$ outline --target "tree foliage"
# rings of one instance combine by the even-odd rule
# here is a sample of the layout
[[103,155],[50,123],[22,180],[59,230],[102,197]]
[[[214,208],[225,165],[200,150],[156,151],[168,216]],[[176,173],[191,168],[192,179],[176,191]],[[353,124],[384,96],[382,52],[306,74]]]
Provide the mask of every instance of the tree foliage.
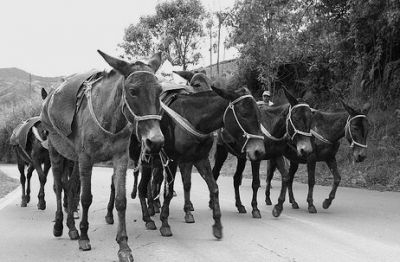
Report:
[[205,9],[199,0],[174,0],[159,3],[156,7],[156,13],[153,15],[141,17],[137,24],[131,24],[125,31],[124,41],[120,45],[128,57],[137,56],[147,56],[157,50],[161,50],[165,52],[173,65],[181,65],[185,71],[189,64],[196,64],[201,56],[198,51],[200,38],[204,35],[202,23],[205,17]]

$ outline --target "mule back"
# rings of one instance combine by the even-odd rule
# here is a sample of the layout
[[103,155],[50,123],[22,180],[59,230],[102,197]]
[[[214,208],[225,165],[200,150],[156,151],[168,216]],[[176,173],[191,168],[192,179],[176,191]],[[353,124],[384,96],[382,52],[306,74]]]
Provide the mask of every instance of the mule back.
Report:
[[26,120],[20,124],[14,129],[10,138],[10,144],[15,146],[19,146],[25,150],[27,146],[28,136],[31,129],[36,123],[40,122],[40,117],[33,117]]
[[71,127],[76,111],[78,99],[78,94],[82,87],[84,82],[93,76],[97,75],[102,72],[94,70],[85,73],[73,75],[72,77],[66,79],[47,99],[44,104],[42,112],[42,119],[46,124],[54,127],[58,129],[57,131],[66,136],[70,135],[72,131]]

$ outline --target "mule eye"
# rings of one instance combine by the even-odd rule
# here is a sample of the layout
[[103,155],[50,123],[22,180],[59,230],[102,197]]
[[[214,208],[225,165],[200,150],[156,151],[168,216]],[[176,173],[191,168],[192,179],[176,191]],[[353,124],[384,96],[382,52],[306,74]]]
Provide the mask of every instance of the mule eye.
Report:
[[138,92],[134,89],[129,89],[129,92],[131,96],[137,96],[138,94]]

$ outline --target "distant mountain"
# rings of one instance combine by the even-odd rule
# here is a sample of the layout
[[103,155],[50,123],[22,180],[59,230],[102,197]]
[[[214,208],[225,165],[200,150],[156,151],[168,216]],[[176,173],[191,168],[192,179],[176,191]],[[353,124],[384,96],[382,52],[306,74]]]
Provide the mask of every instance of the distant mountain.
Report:
[[37,76],[29,73],[23,70],[16,68],[0,68],[0,109],[6,107],[8,108],[17,106],[22,103],[25,103],[29,101],[40,101],[41,99],[40,92],[42,87],[46,89],[47,91],[61,83],[61,77],[47,77]]

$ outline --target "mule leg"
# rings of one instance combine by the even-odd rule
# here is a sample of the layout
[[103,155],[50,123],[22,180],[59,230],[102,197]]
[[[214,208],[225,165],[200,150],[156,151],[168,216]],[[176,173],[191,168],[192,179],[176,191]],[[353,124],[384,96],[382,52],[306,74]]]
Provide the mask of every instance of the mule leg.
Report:
[[217,239],[221,239],[223,235],[222,233],[221,214],[219,202],[219,191],[218,186],[213,176],[208,158],[196,161],[195,166],[198,170],[200,174],[206,182],[209,189],[210,195],[211,200],[212,198],[213,208],[213,218],[215,222],[213,226],[213,234]]
[[25,165],[22,161],[18,161],[18,169],[20,173],[20,181],[22,189],[21,203],[21,207],[26,207],[28,202],[27,201],[25,189],[26,178],[25,175]]
[[276,161],[275,159],[271,159],[267,161],[267,173],[266,184],[265,197],[265,201],[266,205],[272,205],[272,200],[271,202],[270,195],[271,183],[274,173],[275,170],[277,166]]
[[114,181],[116,192],[115,203],[115,207],[118,213],[118,229],[117,233],[116,240],[119,245],[119,249],[118,253],[119,261],[133,261],[132,252],[128,244],[128,237],[126,231],[126,207],[127,203],[126,194],[126,176],[128,161],[128,154],[124,154],[121,156],[114,158],[113,163],[115,176]]
[[294,162],[290,161],[289,174],[288,190],[289,196],[289,201],[292,205],[292,208],[295,209],[299,209],[298,203],[296,201],[294,197],[293,190],[293,184],[295,173],[297,172],[299,164]]
[[150,164],[143,164],[142,167],[142,173],[139,185],[139,197],[141,205],[142,211],[142,218],[145,223],[145,225],[146,229],[151,230],[155,230],[156,226],[154,222],[151,218],[149,212],[146,201],[146,199],[148,196],[147,192],[148,186],[149,183],[151,178],[152,172],[152,168]]
[[252,203],[252,214],[253,218],[261,218],[261,216],[260,212],[258,208],[257,198],[258,190],[260,186],[259,170],[260,168],[260,161],[253,161],[251,162],[252,170],[252,187],[253,193],[252,200],[251,205]]
[[237,208],[239,213],[246,213],[246,209],[245,208],[242,204],[240,196],[240,192],[239,188],[242,183],[243,173],[244,170],[246,165],[246,158],[242,158],[238,157],[237,160],[237,165],[235,173],[233,178],[233,182],[235,193],[235,205]]
[[131,198],[134,199],[135,199],[137,195],[138,183],[138,179],[139,171],[134,171],[136,172],[133,172],[134,179],[134,183],[133,188],[131,194]]
[[63,230],[63,222],[62,199],[62,177],[64,173],[64,158],[53,148],[51,144],[51,140],[49,140],[49,153],[51,162],[51,166],[54,180],[53,188],[56,195],[57,209],[55,215],[55,223],[53,229],[53,235],[57,237],[61,237]]
[[68,200],[67,207],[67,225],[69,229],[69,233],[68,233],[71,240],[75,240],[79,239],[79,234],[77,229],[75,225],[74,212],[76,209],[75,192],[77,191],[77,187],[79,187],[79,170],[78,166],[79,166],[78,162],[73,162],[68,160],[71,165],[73,164],[73,169],[72,169],[70,177],[67,183],[67,189],[64,193],[68,195],[67,202]]
[[42,169],[40,161],[38,159],[32,158],[33,166],[35,169],[38,175],[40,183],[40,187],[38,195],[38,202],[37,206],[39,210],[45,210],[46,208],[45,193],[44,188],[47,180],[47,176],[44,173]]
[[323,203],[323,208],[325,209],[329,208],[332,202],[335,197],[337,189],[340,183],[341,179],[340,173],[339,173],[336,160],[337,159],[333,158],[326,161],[326,162],[331,171],[332,175],[333,173],[334,180],[333,184],[332,189],[329,195],[329,198],[325,199]]
[[114,222],[113,213],[115,198],[115,188],[114,181],[115,175],[114,172],[111,178],[110,194],[109,201],[107,207],[107,213],[105,217],[105,220],[107,224],[113,224]]
[[192,163],[179,163],[179,167],[181,174],[183,184],[184,192],[184,207],[183,209],[185,213],[185,222],[188,223],[194,223],[195,221],[193,216],[191,212],[193,208],[192,202],[190,200],[191,180],[192,167]]
[[160,203],[160,198],[161,186],[164,179],[163,172],[160,161],[153,162],[159,165],[158,169],[152,175],[151,180],[149,184],[149,188],[150,192],[148,197],[152,199],[153,210],[154,208],[154,213],[160,213],[161,204]]
[[225,146],[217,143],[216,150],[214,156],[215,162],[212,171],[215,180],[216,182],[220,174],[220,172],[224,163],[227,158],[228,154],[228,151]]
[[167,237],[172,236],[172,232],[170,228],[170,226],[168,222],[169,212],[169,208],[170,202],[173,196],[174,183],[177,167],[177,163],[176,165],[175,161],[169,163],[167,170],[169,170],[170,174],[167,174],[167,181],[165,182],[168,187],[168,191],[164,191],[164,199],[163,204],[161,209],[160,218],[162,225],[160,228],[160,232],[162,236]]
[[29,203],[30,201],[31,185],[31,179],[33,171],[34,171],[34,167],[31,165],[28,166],[27,177],[27,181],[26,198],[26,202]]
[[278,199],[278,204],[275,205],[273,210],[272,213],[274,217],[278,217],[281,213],[283,209],[283,203],[284,203],[287,190],[287,187],[289,179],[288,173],[285,166],[285,162],[283,156],[279,156],[281,157],[276,158],[276,163],[279,171],[280,171],[282,179],[282,183],[280,195]]
[[87,233],[89,228],[88,217],[88,213],[90,206],[92,202],[91,183],[92,169],[93,165],[89,156],[83,155],[79,155],[79,173],[81,184],[81,197],[82,215],[80,225],[80,230],[79,249],[85,251],[91,250],[90,240]]
[[307,162],[308,178],[308,196],[307,194],[308,209],[309,213],[317,213],[317,211],[313,203],[313,191],[315,183],[315,172],[316,162],[314,161],[309,161]]

